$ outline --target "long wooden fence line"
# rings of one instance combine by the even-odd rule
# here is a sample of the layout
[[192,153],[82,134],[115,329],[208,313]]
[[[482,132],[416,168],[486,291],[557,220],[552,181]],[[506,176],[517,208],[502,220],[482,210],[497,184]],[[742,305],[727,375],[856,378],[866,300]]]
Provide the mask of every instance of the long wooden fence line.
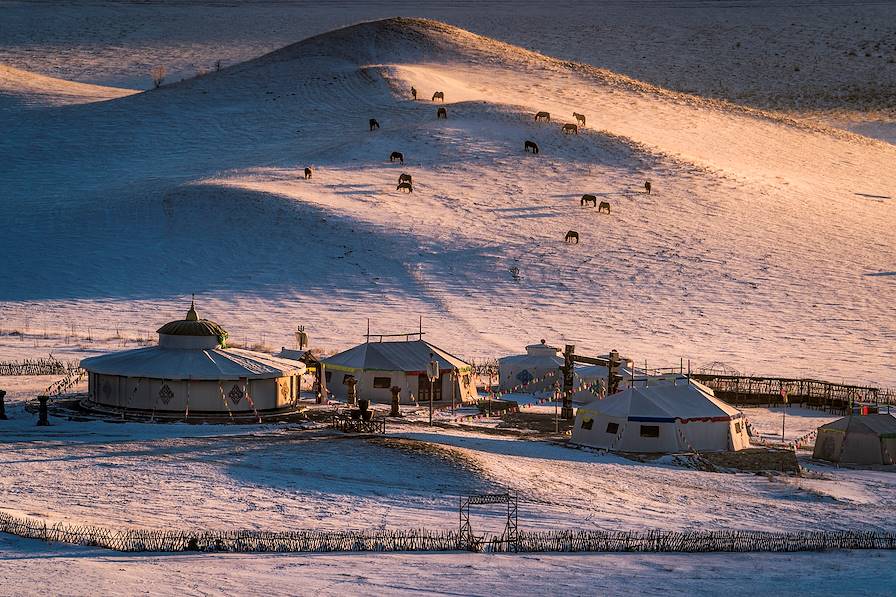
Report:
[[815,408],[844,413],[854,404],[873,404],[881,406],[896,405],[896,391],[870,386],[863,386],[829,382],[815,379],[699,373],[690,376],[711,388],[718,398],[735,405],[783,404],[785,400],[789,403],[796,403]]
[[84,546],[93,546],[123,552],[183,552],[187,551],[311,553],[334,552],[438,552],[462,550],[496,552],[785,552],[839,549],[896,549],[896,534],[876,531],[812,531],[775,533],[752,531],[716,531],[698,532],[654,530],[646,531],[612,531],[572,530],[520,532],[518,540],[512,542],[496,537],[475,537],[465,545],[459,531],[413,529],[358,531],[203,531],[199,532],[137,529],[115,530],[92,526],[70,525],[59,523],[49,525],[42,521],[0,513],[0,531],[26,538]]
[[30,360],[0,362],[0,376],[22,376],[45,375],[66,375],[71,371],[77,369],[80,364],[76,361],[62,361],[52,358],[43,358]]

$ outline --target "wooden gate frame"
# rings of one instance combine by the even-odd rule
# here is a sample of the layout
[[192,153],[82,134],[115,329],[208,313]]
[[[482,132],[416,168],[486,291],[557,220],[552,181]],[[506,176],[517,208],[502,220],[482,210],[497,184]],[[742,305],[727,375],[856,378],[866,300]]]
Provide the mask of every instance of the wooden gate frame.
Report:
[[461,496],[459,502],[459,538],[460,548],[470,551],[481,551],[482,539],[474,535],[470,521],[470,506],[475,505],[483,505],[506,504],[506,522],[504,532],[496,541],[507,544],[507,551],[517,551],[519,540],[518,511],[518,497],[507,493],[501,494],[483,494],[467,496]]

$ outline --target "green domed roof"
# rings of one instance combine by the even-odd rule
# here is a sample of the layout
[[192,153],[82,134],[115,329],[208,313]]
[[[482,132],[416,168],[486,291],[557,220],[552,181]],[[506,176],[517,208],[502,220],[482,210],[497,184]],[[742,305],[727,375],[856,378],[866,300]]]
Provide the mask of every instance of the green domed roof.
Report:
[[157,333],[161,334],[177,336],[209,336],[218,337],[223,342],[227,335],[227,333],[221,326],[214,322],[209,320],[199,318],[194,305],[191,301],[191,306],[184,320],[178,320],[167,323],[157,330]]

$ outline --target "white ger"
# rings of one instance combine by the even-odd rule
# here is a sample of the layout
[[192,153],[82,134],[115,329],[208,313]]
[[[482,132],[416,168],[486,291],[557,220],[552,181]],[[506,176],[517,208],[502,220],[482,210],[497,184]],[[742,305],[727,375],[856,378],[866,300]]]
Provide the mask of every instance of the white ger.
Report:
[[170,322],[158,329],[159,340],[156,346],[112,353],[81,360],[81,367],[89,372],[89,405],[118,410],[152,413],[224,414],[230,415],[289,410],[297,405],[300,392],[300,379],[305,370],[304,364],[250,351],[228,348],[226,344],[227,332],[215,322],[199,318],[192,303],[185,319]]
[[601,400],[595,400],[578,409],[572,435],[572,442],[591,447],[623,452],[654,453],[669,453],[699,451],[734,451],[750,447],[743,413],[716,398],[711,389],[684,376],[675,376],[670,378],[652,380],[624,390]]

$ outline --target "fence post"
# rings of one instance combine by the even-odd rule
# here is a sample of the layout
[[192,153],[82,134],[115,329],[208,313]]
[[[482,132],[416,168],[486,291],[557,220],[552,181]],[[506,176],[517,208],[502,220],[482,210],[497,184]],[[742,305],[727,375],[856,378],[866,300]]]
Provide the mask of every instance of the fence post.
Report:
[[37,426],[49,426],[48,415],[47,402],[49,397],[45,395],[38,396],[39,406],[39,416]]
[[6,390],[0,390],[0,420],[7,420],[8,418],[5,412],[5,403],[4,398],[5,400]]

